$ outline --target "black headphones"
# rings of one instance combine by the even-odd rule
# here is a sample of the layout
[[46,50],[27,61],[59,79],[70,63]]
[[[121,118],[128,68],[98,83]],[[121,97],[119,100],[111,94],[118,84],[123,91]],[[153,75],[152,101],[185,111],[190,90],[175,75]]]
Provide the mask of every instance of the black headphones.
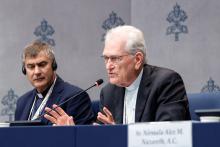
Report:
[[[54,59],[51,66],[52,66],[53,71],[56,71],[57,67],[57,64],[55,59]],[[26,69],[24,63],[22,65],[22,72],[25,76],[26,74]]]

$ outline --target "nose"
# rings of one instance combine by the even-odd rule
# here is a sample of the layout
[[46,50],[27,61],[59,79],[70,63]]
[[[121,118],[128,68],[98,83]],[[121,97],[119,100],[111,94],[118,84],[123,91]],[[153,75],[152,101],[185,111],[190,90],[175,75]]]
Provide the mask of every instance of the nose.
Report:
[[35,66],[34,70],[34,74],[40,74],[41,73],[41,69],[37,66]]
[[106,63],[106,68],[108,71],[113,69],[114,68],[114,64],[110,61],[112,60],[108,60]]

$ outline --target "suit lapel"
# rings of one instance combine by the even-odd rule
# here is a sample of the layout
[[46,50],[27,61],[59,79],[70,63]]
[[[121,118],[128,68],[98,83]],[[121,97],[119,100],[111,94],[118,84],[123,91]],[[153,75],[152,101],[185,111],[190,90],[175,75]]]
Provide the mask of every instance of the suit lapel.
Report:
[[118,123],[122,123],[123,121],[123,110],[124,104],[123,106],[124,102],[124,97],[125,89],[121,87],[119,87],[114,90],[117,91],[113,93],[115,93],[114,98],[114,107],[115,107],[113,116],[115,116],[115,118],[114,118],[117,124]]
[[[61,93],[63,90],[63,85],[62,87],[63,80],[61,78],[57,77],[57,79],[51,94],[49,97],[49,98],[46,104],[46,107],[52,108],[53,103],[54,104],[58,104],[60,103],[60,99],[62,99],[62,95]],[[49,121],[45,119],[45,120],[48,124]]]
[[151,82],[150,78],[151,74],[152,71],[150,66],[149,65],[145,65],[144,68],[143,73],[140,84],[138,92],[136,104],[135,117],[135,122],[140,122],[140,121],[142,117],[143,111],[144,113],[144,108],[145,108],[149,93],[150,89],[150,80]]
[[36,94],[35,90],[32,90],[31,94],[28,96],[26,103],[24,106],[23,112],[21,118],[21,120],[28,120],[28,118],[30,114],[31,109],[35,98],[35,94]]
[[63,90],[63,85],[62,87],[63,80],[60,78],[58,76],[52,92],[47,102],[46,106],[52,108],[53,103],[54,104],[59,104],[57,103],[61,100],[59,99],[63,99],[61,97],[61,93]]

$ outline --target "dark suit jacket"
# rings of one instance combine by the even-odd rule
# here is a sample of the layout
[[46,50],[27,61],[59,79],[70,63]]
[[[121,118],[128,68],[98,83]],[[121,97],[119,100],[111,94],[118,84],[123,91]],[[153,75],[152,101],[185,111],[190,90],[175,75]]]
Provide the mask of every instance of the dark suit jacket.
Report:
[[[95,117],[92,110],[91,103],[90,99],[87,93],[84,93],[79,96],[74,98],[63,105],[61,106],[67,114],[73,116],[74,120],[76,124],[89,124],[93,122]],[[51,108],[53,104],[59,104],[64,101],[68,98],[75,95],[76,94],[80,91],[82,91],[83,90],[79,88],[68,83],[63,81],[62,79],[58,77],[54,86],[54,88],[46,104],[46,106]],[[33,89],[22,96],[18,99],[17,104],[15,115],[15,120],[27,120],[30,113],[31,108],[36,94],[36,89]],[[41,121],[45,124],[51,124],[49,121],[42,117]]]
[[[183,81],[179,74],[171,70],[159,67],[148,65],[144,65],[143,73],[140,84],[137,97],[135,115],[135,122],[163,121],[182,120],[189,120],[190,116],[188,102],[184,85]],[[123,114],[124,98],[125,88],[120,87],[111,84],[107,84],[101,91],[100,100],[100,110],[101,112],[104,105],[111,111],[116,123],[123,123]]]

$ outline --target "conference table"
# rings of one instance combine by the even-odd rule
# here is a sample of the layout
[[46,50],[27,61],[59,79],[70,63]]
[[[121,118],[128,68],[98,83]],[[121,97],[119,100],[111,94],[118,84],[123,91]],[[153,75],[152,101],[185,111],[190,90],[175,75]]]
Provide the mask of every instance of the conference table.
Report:
[[[87,125],[81,126],[22,126],[0,127],[0,147],[136,147],[134,146],[146,147],[150,146],[155,147],[179,147],[220,147],[220,123],[205,123],[188,121],[186,122],[175,122],[144,123],[140,123],[129,125],[109,125],[91,126]],[[175,142],[168,144],[165,139],[167,135],[171,135],[175,140]],[[147,141],[144,139],[150,139],[153,138],[158,141],[145,142]],[[182,144],[177,142],[178,138],[183,143],[188,142],[188,144]],[[176,125],[178,130],[175,134],[175,129]],[[141,137],[142,130],[144,132]],[[168,136],[170,142],[170,136]]]

